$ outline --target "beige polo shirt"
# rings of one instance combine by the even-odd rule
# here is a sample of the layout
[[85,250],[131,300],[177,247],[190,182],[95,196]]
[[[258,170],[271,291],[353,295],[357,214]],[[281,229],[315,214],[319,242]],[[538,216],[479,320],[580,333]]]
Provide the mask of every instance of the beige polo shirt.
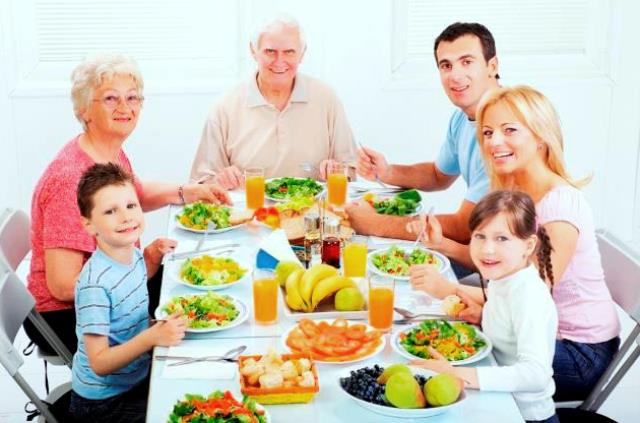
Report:
[[289,176],[309,176],[300,166],[304,161],[318,166],[323,159],[351,161],[356,159],[356,148],[344,109],[333,90],[323,83],[306,75],[297,74],[290,100],[286,107],[281,111],[265,101],[258,88],[255,76],[224,96],[220,103],[213,107],[206,122],[198,149],[191,170],[190,180],[201,182],[210,178],[223,168],[234,165],[241,170],[253,166],[263,166],[266,178]]

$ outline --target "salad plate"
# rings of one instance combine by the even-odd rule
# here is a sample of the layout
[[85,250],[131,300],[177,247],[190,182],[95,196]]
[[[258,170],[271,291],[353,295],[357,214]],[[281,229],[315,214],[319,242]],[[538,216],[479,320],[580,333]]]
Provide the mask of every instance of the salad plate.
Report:
[[405,281],[409,281],[409,269],[412,265],[425,264],[434,264],[442,275],[450,268],[450,263],[447,257],[435,251],[418,246],[409,251],[411,249],[403,246],[392,245],[391,247],[372,251],[368,255],[368,268],[373,272],[379,275]]
[[185,259],[176,261],[167,265],[170,277],[176,282],[194,289],[206,291],[215,290],[221,290],[249,280],[251,275],[252,267],[241,261],[229,256],[219,256],[206,254],[203,254]]
[[238,326],[248,318],[249,312],[248,308],[244,302],[232,296],[219,294],[209,291],[205,293],[186,295],[181,295],[174,297],[166,303],[156,309],[155,315],[157,319],[165,319],[170,315],[178,311],[188,318],[189,322],[186,331],[194,333],[203,333],[220,331],[229,329]]
[[492,349],[492,344],[489,338],[473,325],[463,322],[451,322],[445,319],[430,319],[411,326],[395,333],[391,340],[392,348],[399,354],[409,359],[419,358],[424,359],[430,358],[426,346],[431,346],[443,355],[453,365],[463,365],[476,362],[486,357]]
[[265,195],[267,199],[277,202],[288,201],[298,196],[309,197],[316,197],[324,192],[324,186],[315,180],[310,178],[290,177],[283,177],[281,178],[273,178],[265,181]]
[[[244,223],[232,224],[231,218],[232,210],[229,206],[209,204],[200,202],[196,202],[184,206],[176,216],[176,223],[179,228],[196,233],[207,233],[212,234],[225,232],[239,227],[244,225]],[[213,222],[216,226],[215,229],[207,230],[209,222]]]
[[272,421],[266,409],[260,404],[250,398],[243,398],[242,394],[234,394],[229,391],[216,390],[207,396],[196,394],[184,394],[183,398],[178,398],[172,408],[168,421],[172,423],[209,422],[224,422],[249,421],[247,414],[251,415],[256,423],[271,423]]

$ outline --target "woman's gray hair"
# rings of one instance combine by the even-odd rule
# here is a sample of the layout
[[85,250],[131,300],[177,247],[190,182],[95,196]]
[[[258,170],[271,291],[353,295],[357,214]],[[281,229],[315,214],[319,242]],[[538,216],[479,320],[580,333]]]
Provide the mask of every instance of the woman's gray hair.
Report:
[[306,49],[306,41],[304,33],[298,21],[290,15],[286,14],[279,14],[273,17],[265,19],[258,24],[252,33],[250,43],[253,50],[257,52],[260,40],[260,39],[263,34],[278,30],[284,27],[289,28],[293,28],[298,30],[301,50],[303,53]]
[[138,64],[133,58],[120,54],[101,54],[88,57],[74,69],[71,75],[72,86],[71,93],[71,98],[75,116],[82,124],[84,129],[86,129],[86,124],[82,117],[83,112],[87,110],[93,98],[94,89],[99,87],[105,79],[111,79],[117,74],[130,75],[136,81],[139,96],[143,94],[144,85],[141,73]]

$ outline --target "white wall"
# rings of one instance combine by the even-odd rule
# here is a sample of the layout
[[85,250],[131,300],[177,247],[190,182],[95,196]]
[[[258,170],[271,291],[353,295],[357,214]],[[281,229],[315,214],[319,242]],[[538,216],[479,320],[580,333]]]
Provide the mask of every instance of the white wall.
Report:
[[[182,2],[139,0],[102,2],[93,0],[84,19],[91,19],[98,33],[102,22],[126,21],[125,16],[109,15],[109,4],[130,6],[126,16],[137,13],[134,23],[120,28],[110,47],[137,53],[146,82],[146,103],[137,129],[124,145],[138,174],[144,179],[185,181],[206,113],[222,92],[246,77],[254,67],[247,49],[249,29],[254,21],[273,10],[284,10],[299,18],[306,30],[309,48],[301,69],[334,85],[344,103],[357,140],[385,152],[391,161],[407,163],[435,158],[453,108],[441,90],[431,52],[434,36],[454,19],[485,22],[496,37],[504,84],[527,83],[543,90],[554,102],[563,120],[568,168],[577,178],[593,171],[595,178],[585,191],[593,206],[599,226],[610,228],[625,240],[640,244],[640,201],[638,163],[640,125],[639,60],[636,41],[640,39],[640,7],[637,2],[620,0],[512,1],[478,2],[474,1],[358,0],[217,1],[189,0]],[[0,0],[0,204],[29,209],[31,192],[45,166],[64,143],[80,131],[70,108],[68,75],[79,60],[76,49],[91,43],[77,41],[55,25],[75,26],[74,20],[55,19],[55,13],[73,16],[61,6],[65,1]],[[451,190],[428,197],[440,211],[455,208],[465,188],[458,182]],[[151,224],[145,239],[162,233],[163,210],[149,216]],[[161,37],[178,35],[187,30],[186,53]],[[161,22],[166,28],[153,33],[153,22]],[[45,41],[55,36],[60,38],[60,46]],[[175,15],[170,26],[162,20]],[[158,49],[161,42],[166,42],[166,51]],[[146,14],[153,9],[153,20]]]

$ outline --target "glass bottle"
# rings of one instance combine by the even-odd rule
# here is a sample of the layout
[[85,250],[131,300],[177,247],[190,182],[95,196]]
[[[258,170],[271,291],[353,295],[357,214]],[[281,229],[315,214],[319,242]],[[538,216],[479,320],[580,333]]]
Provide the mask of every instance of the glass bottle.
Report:
[[322,263],[330,265],[336,268],[340,268],[341,242],[339,235],[340,224],[337,219],[325,218],[323,229],[324,229],[322,243]]
[[305,235],[304,240],[305,256],[305,260],[308,268],[309,267],[321,262],[321,245],[320,222],[319,214],[311,213],[304,216],[304,221]]

